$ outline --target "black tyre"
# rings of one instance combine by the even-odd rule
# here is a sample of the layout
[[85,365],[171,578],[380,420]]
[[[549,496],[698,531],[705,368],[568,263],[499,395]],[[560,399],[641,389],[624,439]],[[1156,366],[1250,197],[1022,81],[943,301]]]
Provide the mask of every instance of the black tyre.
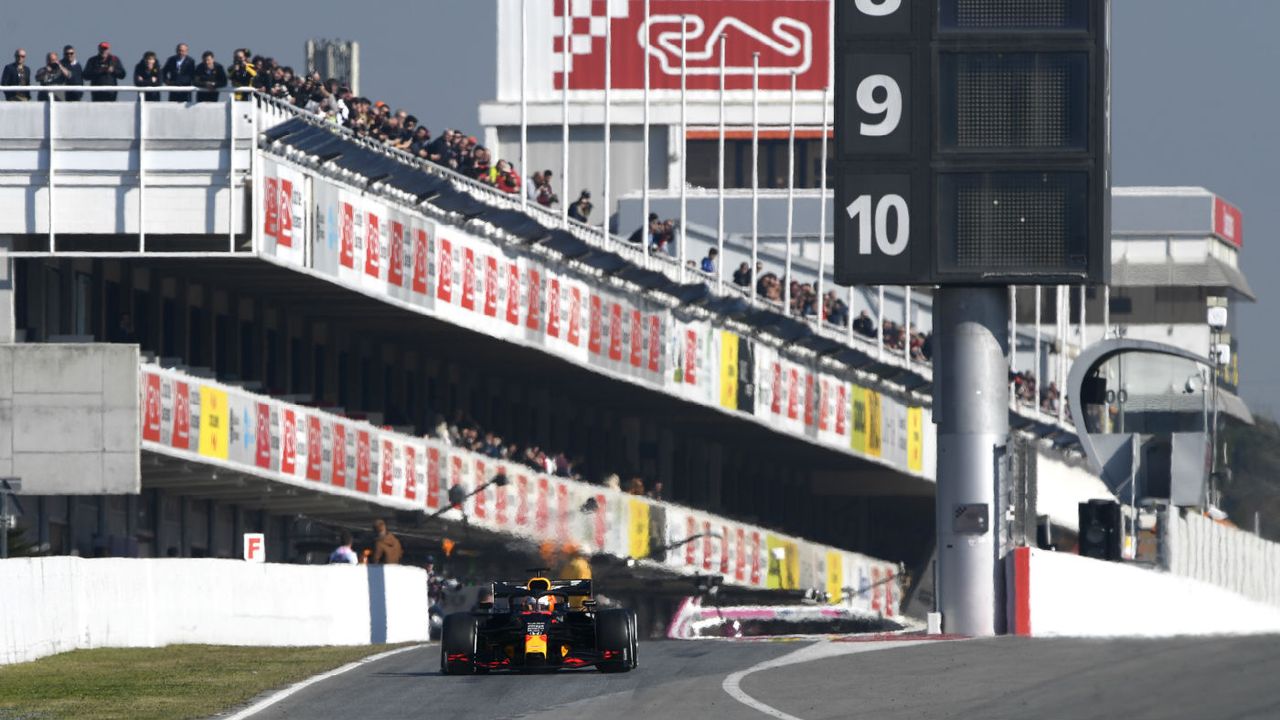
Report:
[[455,613],[445,617],[441,634],[441,670],[443,674],[474,674],[477,669],[475,665],[477,630],[477,619],[468,613]]
[[635,667],[635,626],[634,613],[624,609],[612,609],[599,612],[596,616],[596,629],[597,649],[602,652],[609,651],[617,653],[614,660],[598,663],[597,668],[602,672],[626,672]]

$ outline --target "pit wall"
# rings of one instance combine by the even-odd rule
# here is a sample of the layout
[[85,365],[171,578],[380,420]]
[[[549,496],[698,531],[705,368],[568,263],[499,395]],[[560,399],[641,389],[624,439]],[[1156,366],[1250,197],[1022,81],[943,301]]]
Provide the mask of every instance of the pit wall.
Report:
[[1009,633],[1040,637],[1162,637],[1184,635],[1257,634],[1280,633],[1280,608],[1250,600],[1240,594],[1200,581],[1142,567],[1029,548],[1018,548],[1006,558]]
[[1280,545],[1234,527],[1216,522],[1209,518],[1192,513],[1183,514],[1176,509],[1162,514],[1163,542],[1162,555],[1168,571],[1173,574],[1218,586],[1255,601],[1280,606]]
[[102,647],[156,647],[180,643],[261,646],[357,645],[428,640],[427,578],[424,570],[405,566],[313,566],[247,563],[239,560],[198,559],[85,559],[73,557],[15,558],[0,563],[0,665],[28,661],[61,652]]

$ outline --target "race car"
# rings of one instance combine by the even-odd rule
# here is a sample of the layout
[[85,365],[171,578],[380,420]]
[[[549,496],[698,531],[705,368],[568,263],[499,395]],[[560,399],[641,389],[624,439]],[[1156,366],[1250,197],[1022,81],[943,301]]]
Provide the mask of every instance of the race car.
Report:
[[479,602],[475,611],[449,614],[444,620],[441,639],[441,672],[448,675],[485,673],[496,669],[534,671],[594,667],[602,672],[626,672],[637,667],[637,624],[635,612],[627,609],[597,609],[590,580],[551,580],[539,574],[524,582],[493,582],[491,600]]

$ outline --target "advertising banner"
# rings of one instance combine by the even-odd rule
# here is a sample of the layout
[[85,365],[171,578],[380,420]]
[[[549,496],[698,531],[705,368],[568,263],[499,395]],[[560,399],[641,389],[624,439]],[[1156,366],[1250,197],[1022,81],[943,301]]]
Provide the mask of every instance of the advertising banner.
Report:
[[309,178],[301,172],[266,156],[262,156],[261,222],[255,229],[259,236],[258,246],[266,253],[296,266],[304,265],[304,248],[308,238],[307,213],[311,201],[308,193]]

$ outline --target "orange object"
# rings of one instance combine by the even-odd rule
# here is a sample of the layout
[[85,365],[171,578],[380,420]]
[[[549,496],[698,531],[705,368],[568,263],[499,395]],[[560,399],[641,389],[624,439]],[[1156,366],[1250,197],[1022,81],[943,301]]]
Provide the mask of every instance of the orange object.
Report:
[[455,542],[448,538],[442,538],[442,548],[444,553],[448,558],[451,554],[456,544]]

